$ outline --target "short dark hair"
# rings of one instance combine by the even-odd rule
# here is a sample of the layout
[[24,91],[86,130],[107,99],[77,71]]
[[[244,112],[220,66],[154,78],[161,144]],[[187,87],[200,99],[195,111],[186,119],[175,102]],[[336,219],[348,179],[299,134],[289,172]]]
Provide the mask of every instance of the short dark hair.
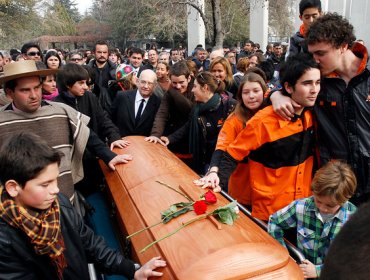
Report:
[[96,46],[99,45],[105,45],[109,48],[107,41],[102,40],[98,40],[97,43],[96,41],[93,49],[94,53],[96,50]]
[[301,16],[302,16],[305,10],[309,8],[317,8],[320,13],[321,13],[322,9],[321,4],[321,0],[301,0],[299,4],[299,12]]
[[59,69],[62,65],[62,62],[60,57],[56,51],[50,50],[52,51],[48,51],[45,56],[44,59],[44,64],[45,64],[47,68],[49,68],[47,64],[47,60],[51,57],[54,56],[58,58],[59,62]]
[[51,164],[56,163],[60,164],[62,154],[49,146],[46,141],[39,136],[35,134],[27,132],[21,132],[8,135],[8,136],[1,146],[0,151],[0,182],[4,185],[9,180],[15,180],[23,188],[27,182],[37,177],[40,172],[46,167]]
[[178,48],[174,48],[170,50],[170,55],[172,55],[172,52],[175,51],[179,51],[179,49]]
[[257,65],[261,63],[262,61],[266,60],[264,56],[262,56],[264,55],[258,52],[255,52],[251,54],[248,56],[249,59],[255,56],[256,56],[257,60]]
[[306,37],[306,41],[308,45],[317,43],[322,42],[327,42],[334,46],[334,47],[339,48],[343,44],[348,44],[350,48],[351,46],[356,39],[353,26],[350,24],[348,20],[336,13],[328,13],[315,20],[311,25],[307,32]]
[[359,207],[355,214],[346,222],[330,246],[328,251],[320,278],[323,280],[330,280],[334,279],[338,280],[357,279],[370,279],[370,272],[368,268],[368,264],[370,261],[369,247],[370,249],[370,241],[369,237],[370,233],[370,228],[369,224],[370,216],[370,204],[366,203]]
[[134,47],[132,47],[129,52],[128,54],[130,58],[134,53],[138,54],[141,54],[142,57],[144,57],[144,51],[142,49]]
[[299,53],[295,55],[289,57],[286,61],[282,63],[280,70],[280,80],[283,90],[284,94],[287,94],[284,85],[287,82],[290,86],[294,87],[299,79],[307,70],[315,68],[319,69],[319,65],[314,60],[311,54],[305,53]]
[[69,86],[70,87],[72,86],[78,81],[84,80],[88,81],[89,80],[89,76],[87,70],[86,70],[80,65],[72,63],[67,63],[69,64],[64,65],[58,73],[57,75],[57,79],[58,83],[63,91],[67,91]]
[[264,71],[264,72],[266,76],[266,81],[268,82],[272,80],[274,75],[274,71],[275,71],[273,62],[270,60],[267,60],[263,61],[259,64],[256,66],[259,68]]
[[197,53],[201,51],[203,52],[206,51],[204,48],[199,47],[200,48],[196,48],[194,54],[195,55],[199,54]]
[[170,67],[169,76],[171,77],[172,75],[175,76],[179,77],[183,75],[187,78],[189,77],[191,73],[187,65],[186,61],[179,61]]
[[22,46],[21,51],[22,54],[27,54],[27,52],[30,48],[34,48],[33,47],[38,49],[40,53],[41,56],[42,54],[40,47],[37,43],[33,42],[29,42],[27,43],[26,43]]

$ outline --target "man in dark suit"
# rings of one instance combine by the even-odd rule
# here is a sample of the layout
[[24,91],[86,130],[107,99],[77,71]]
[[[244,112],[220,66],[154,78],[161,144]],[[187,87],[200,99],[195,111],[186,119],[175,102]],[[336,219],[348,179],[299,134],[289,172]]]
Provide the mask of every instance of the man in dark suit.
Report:
[[132,135],[138,135],[149,136],[152,128],[155,116],[160,105],[160,98],[153,93],[157,80],[156,74],[151,70],[147,69],[142,71],[137,83],[138,89],[122,92],[118,92],[112,108],[112,120],[119,129],[121,137]]

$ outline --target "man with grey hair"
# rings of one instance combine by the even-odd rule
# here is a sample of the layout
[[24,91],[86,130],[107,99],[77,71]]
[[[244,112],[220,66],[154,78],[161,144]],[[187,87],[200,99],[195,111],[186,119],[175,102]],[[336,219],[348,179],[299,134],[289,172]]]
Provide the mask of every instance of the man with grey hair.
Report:
[[137,89],[128,91],[123,94],[119,91],[112,107],[112,120],[119,129],[121,137],[132,135],[138,135],[149,136],[153,125],[154,119],[161,102],[160,98],[153,93],[157,82],[157,78],[155,72],[149,69],[141,71],[137,84]]
[[168,64],[169,64],[170,58],[170,54],[168,52],[164,51],[159,54],[159,57],[158,61],[160,62],[164,62]]

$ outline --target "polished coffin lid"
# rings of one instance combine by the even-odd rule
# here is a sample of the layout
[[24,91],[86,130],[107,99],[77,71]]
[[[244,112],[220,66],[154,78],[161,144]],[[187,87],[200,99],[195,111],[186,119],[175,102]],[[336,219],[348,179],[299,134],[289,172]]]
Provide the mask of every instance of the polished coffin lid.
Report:
[[[153,241],[162,237],[175,230],[186,222],[198,216],[192,211],[170,221],[169,223],[156,226],[131,238],[136,258],[143,264],[155,256],[160,256],[167,261],[167,267],[161,270],[165,273],[160,279],[304,279],[300,269],[290,257],[287,250],[254,223],[242,213],[232,226],[226,225],[209,218],[197,221],[187,226],[175,234],[161,241],[143,253],[138,252]],[[125,149],[115,149],[115,153],[128,153],[133,155],[134,159],[127,164],[116,165],[116,171],[110,171],[105,165],[101,164],[104,173],[112,196],[116,205],[120,224],[127,235],[159,222],[161,218],[160,213],[174,203],[187,202],[184,197],[155,181],[159,181],[182,191],[193,200],[197,200],[206,191],[194,185],[193,180],[200,177],[167,149],[159,144],[145,142],[142,136],[131,136],[124,138],[132,143]],[[208,206],[209,212],[230,202],[217,193],[217,204]]]

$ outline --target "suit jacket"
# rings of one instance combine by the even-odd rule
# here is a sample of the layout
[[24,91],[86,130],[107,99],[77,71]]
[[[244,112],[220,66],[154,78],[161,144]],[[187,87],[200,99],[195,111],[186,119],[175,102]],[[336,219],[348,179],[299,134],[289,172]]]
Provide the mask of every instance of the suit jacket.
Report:
[[113,104],[112,109],[112,119],[115,124],[119,129],[121,137],[132,135],[150,136],[151,131],[156,114],[160,105],[160,98],[153,94],[150,97],[141,116],[140,120],[137,126],[135,126],[135,98],[137,90],[124,91],[118,92]]

